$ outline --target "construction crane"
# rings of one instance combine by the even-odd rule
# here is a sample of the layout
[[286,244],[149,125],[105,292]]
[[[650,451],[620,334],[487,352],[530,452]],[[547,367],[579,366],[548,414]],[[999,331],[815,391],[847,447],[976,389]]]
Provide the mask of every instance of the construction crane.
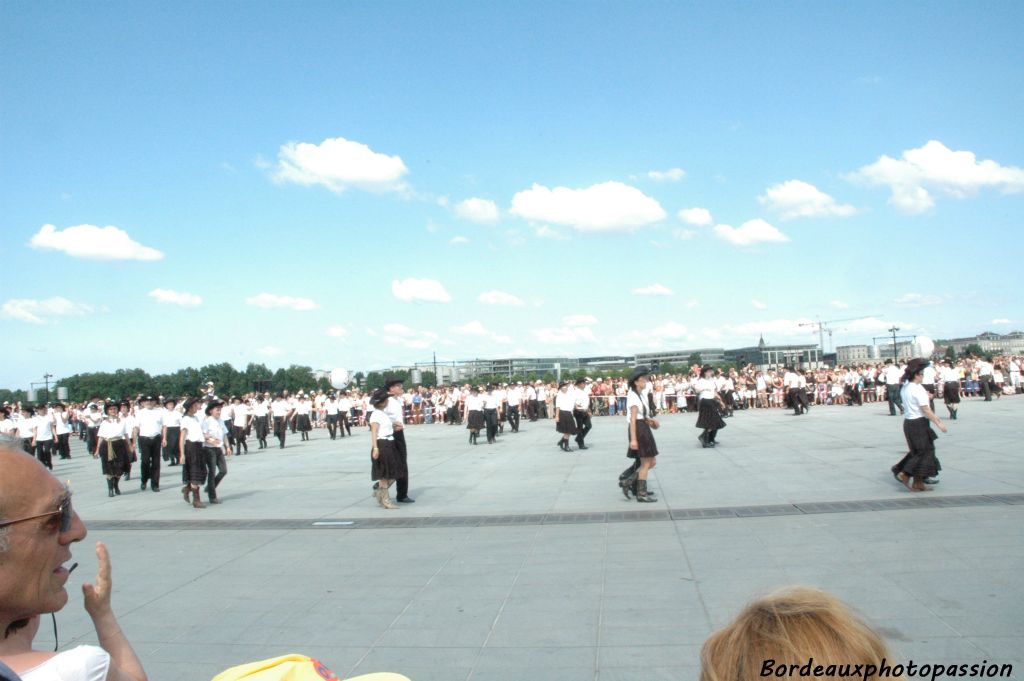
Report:
[[828,332],[831,349],[833,329],[831,325],[843,322],[856,321],[876,317],[878,315],[866,315],[861,317],[826,320],[818,320],[814,322],[799,323],[800,327],[816,327],[819,334],[819,341],[821,352],[824,356],[825,351],[824,340],[824,333]]

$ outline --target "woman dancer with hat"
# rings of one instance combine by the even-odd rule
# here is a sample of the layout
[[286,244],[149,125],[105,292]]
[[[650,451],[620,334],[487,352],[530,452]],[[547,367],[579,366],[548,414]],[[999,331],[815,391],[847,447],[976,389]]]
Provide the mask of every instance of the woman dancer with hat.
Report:
[[477,444],[478,433],[485,427],[485,423],[483,411],[483,400],[479,394],[479,390],[477,386],[473,386],[465,400],[465,405],[467,428],[470,432],[469,439],[470,444]]
[[183,465],[183,477],[186,484],[181,490],[187,504],[191,493],[192,498],[191,502],[194,508],[205,508],[205,504],[200,499],[200,487],[206,483],[207,477],[206,461],[203,450],[205,438],[200,420],[196,417],[202,402],[197,398],[193,397],[186,400],[183,405],[185,414],[180,421],[181,436],[179,440],[179,463]]
[[657,502],[657,498],[647,490],[647,481],[649,472],[656,464],[657,448],[651,429],[658,429],[659,423],[653,417],[656,412],[652,394],[644,391],[647,386],[649,373],[648,369],[637,367],[631,374],[628,381],[628,389],[626,401],[626,411],[628,418],[628,443],[627,457],[634,459],[633,464],[619,475],[619,486],[628,500],[631,492],[639,503]]
[[935,453],[934,441],[938,438],[928,423],[934,423],[942,433],[946,433],[947,429],[938,416],[934,414],[929,405],[930,395],[922,385],[925,368],[929,363],[926,359],[914,358],[909,361],[902,378],[904,384],[901,390],[901,399],[904,409],[903,431],[910,451],[892,470],[896,478],[912,491],[926,491],[925,479],[936,476],[941,468]]
[[102,472],[107,480],[108,490],[108,497],[122,494],[119,488],[119,481],[124,471],[125,464],[128,460],[127,435],[125,422],[119,418],[119,404],[114,402],[107,402],[104,408],[106,418],[100,423],[97,436],[97,446],[92,458],[100,458]]
[[576,423],[573,413],[575,405],[575,396],[569,390],[572,384],[568,381],[562,381],[559,385],[558,393],[555,398],[556,424],[556,431],[562,435],[557,444],[564,451],[568,452],[573,451],[568,444],[570,436],[577,435]]
[[697,394],[698,408],[698,419],[695,427],[703,429],[698,438],[704,448],[715,447],[717,431],[727,426],[722,417],[722,409],[726,406],[717,391],[716,383],[712,377],[714,370],[712,366],[704,366],[701,371],[701,377],[693,382],[693,390]]
[[376,483],[374,494],[380,506],[386,509],[395,509],[399,507],[391,501],[389,489],[392,483],[408,475],[406,465],[399,453],[394,440],[394,426],[386,411],[388,404],[389,394],[387,389],[377,389],[369,400],[374,409],[369,420],[372,446],[371,453],[371,477]]

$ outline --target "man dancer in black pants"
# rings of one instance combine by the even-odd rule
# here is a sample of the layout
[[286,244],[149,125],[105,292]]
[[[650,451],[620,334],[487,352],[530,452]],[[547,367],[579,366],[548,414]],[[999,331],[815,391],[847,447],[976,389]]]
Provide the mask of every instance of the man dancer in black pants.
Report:
[[510,427],[513,433],[519,432],[519,428],[521,416],[520,411],[521,405],[523,401],[523,391],[521,382],[517,382],[515,385],[510,387],[507,394],[508,416],[507,416]]
[[[407,449],[404,428],[404,401],[402,397],[404,392],[402,379],[391,378],[384,383],[389,395],[388,405],[385,411],[391,420],[394,428],[393,436],[396,448],[404,464],[404,468],[408,471],[407,458]],[[414,499],[408,496],[409,479],[407,473],[405,477],[396,479],[396,501],[400,503],[413,503]]]
[[149,483],[153,492],[159,492],[161,462],[161,447],[163,440],[163,415],[161,410],[155,408],[155,397],[147,395],[140,400],[140,407],[136,414],[136,425],[135,432],[138,444],[141,463],[141,489],[145,490]]
[[[532,422],[537,422],[539,412],[537,394],[535,385],[529,385],[526,392],[529,421]],[[538,385],[541,381],[537,381]]]
[[585,391],[586,383],[585,379],[580,378],[575,381],[575,401],[573,413],[577,429],[576,441],[580,450],[588,449],[584,441],[586,436],[592,428],[590,412],[590,395]]

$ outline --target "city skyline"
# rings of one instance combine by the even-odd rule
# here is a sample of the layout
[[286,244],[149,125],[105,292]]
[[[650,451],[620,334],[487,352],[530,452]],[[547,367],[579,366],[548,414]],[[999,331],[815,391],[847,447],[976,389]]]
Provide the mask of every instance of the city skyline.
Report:
[[831,346],[869,342],[895,324],[903,334],[952,337],[1024,327],[1023,276],[1012,264],[1024,200],[1024,148],[1016,113],[1024,96],[1024,51],[1016,37],[1024,12],[1018,5],[894,7],[879,2],[846,7],[603,4],[580,14],[574,5],[458,6],[254,3],[244,16],[229,6],[183,1],[172,6],[21,4],[0,6],[3,59],[0,144],[4,271],[0,324],[8,344],[0,386],[16,388],[42,377],[140,366],[153,373],[218,362],[374,369],[444,358],[626,354],[691,347],[743,347],[757,342],[818,344],[814,321],[836,319]]

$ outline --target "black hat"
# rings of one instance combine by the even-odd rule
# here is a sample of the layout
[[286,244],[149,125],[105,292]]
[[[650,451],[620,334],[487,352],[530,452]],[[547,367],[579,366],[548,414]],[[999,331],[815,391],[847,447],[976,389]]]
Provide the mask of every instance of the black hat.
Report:
[[112,408],[119,409],[119,403],[112,401],[107,401],[104,405],[103,410],[104,414]]
[[558,385],[559,389],[560,389],[569,385],[571,385],[569,381],[564,380],[560,382],[559,383]]
[[199,398],[195,397],[189,397],[184,401],[183,406],[184,413],[188,413],[191,409],[194,406],[200,402]]
[[242,400],[241,396],[235,395],[231,397],[231,400],[232,402],[237,401],[241,402]]
[[646,367],[638,366],[630,373],[628,380],[629,383],[633,383],[641,377],[650,375],[650,369]]
[[917,374],[923,371],[930,363],[927,359],[919,358],[914,358],[909,360],[903,376],[903,380],[910,380]]
[[156,398],[154,396],[150,395],[143,395],[145,396],[140,397],[139,401],[142,402],[148,401],[155,402]]
[[714,372],[714,367],[713,367],[709,365],[705,365],[701,367],[700,375],[703,377],[706,373],[710,372]]
[[579,378],[575,380],[575,385],[585,384],[588,380],[584,378]]
[[385,384],[384,385],[385,389],[389,389],[395,385],[402,384],[405,382],[402,378],[392,377],[385,380]]
[[371,394],[370,399],[370,404],[375,406],[380,403],[389,399],[389,395],[386,388],[378,388]]
[[163,400],[163,406],[165,406],[169,404],[177,404],[177,399],[172,397],[168,397]]
[[209,416],[213,410],[219,407],[222,407],[224,403],[220,401],[216,400],[211,400],[207,405],[205,409],[205,413]]

